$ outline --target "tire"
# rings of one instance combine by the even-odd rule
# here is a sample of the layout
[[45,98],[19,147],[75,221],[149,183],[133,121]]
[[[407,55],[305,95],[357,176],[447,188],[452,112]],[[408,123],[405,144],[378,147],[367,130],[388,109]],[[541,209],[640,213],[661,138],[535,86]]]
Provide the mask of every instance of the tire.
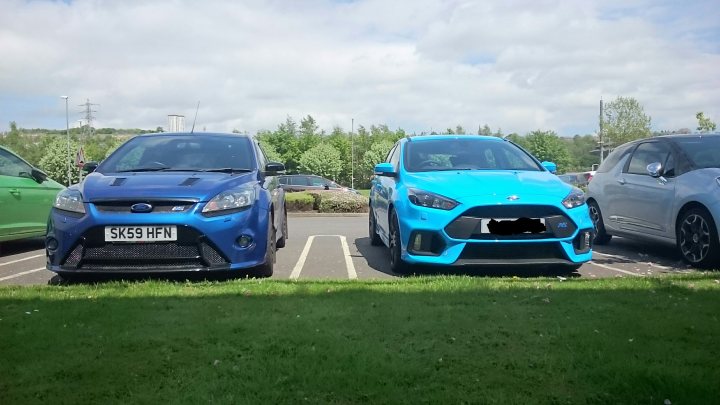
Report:
[[288,237],[287,213],[287,212],[285,207],[284,206],[283,210],[282,237],[276,241],[276,247],[277,249],[284,248],[286,245],[286,241]]
[[373,246],[379,246],[383,244],[381,239],[377,232],[376,220],[372,208],[370,208],[369,213],[369,234],[370,244]]
[[717,230],[715,223],[711,215],[704,208],[692,208],[681,215],[678,221],[676,229],[676,235],[677,247],[684,261],[694,267],[703,268],[716,268],[720,266],[720,249]]
[[601,213],[598,204],[594,201],[589,201],[588,203],[590,215],[595,228],[595,237],[593,242],[594,244],[603,245],[609,243],[612,238],[612,235],[606,233]]
[[391,269],[394,273],[403,275],[411,273],[411,266],[402,260],[401,255],[401,240],[399,222],[396,212],[393,210],[391,211],[390,222],[389,249],[390,253],[390,265]]
[[256,277],[270,277],[273,275],[275,259],[276,259],[275,252],[276,254],[276,233],[275,228],[273,222],[272,215],[268,220],[268,230],[267,245],[265,257],[265,263],[257,267],[255,273]]

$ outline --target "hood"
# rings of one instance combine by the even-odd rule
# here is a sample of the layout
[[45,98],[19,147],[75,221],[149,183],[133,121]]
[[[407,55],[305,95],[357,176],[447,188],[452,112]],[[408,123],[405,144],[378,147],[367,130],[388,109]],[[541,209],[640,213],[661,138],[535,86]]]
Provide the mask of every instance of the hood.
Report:
[[95,172],[87,176],[82,183],[77,185],[83,196],[85,202],[108,199],[128,199],[171,198],[194,199],[201,201],[207,201],[222,191],[243,185],[257,183],[257,172],[233,174],[221,173],[182,172],[149,172],[133,173],[103,174]]
[[511,195],[524,196],[535,196],[554,197],[561,200],[569,194],[573,187],[565,183],[552,173],[541,171],[521,171],[457,170],[413,173],[404,173],[407,186],[434,192],[456,200],[468,197],[497,195],[503,198]]

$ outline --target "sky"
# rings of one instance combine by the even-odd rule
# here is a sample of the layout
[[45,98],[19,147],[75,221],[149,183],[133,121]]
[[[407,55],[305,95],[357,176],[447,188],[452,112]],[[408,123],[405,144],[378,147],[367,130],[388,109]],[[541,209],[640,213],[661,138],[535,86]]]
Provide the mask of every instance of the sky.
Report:
[[0,0],[0,131],[6,131],[13,120],[22,128],[65,129],[67,95],[69,127],[80,126],[85,101],[93,102],[94,127],[155,129],[168,126],[168,114],[184,115],[189,130],[199,101],[195,129],[219,132],[273,130],[289,116],[297,122],[310,114],[322,130],[386,124],[391,130],[401,128],[410,133],[441,131],[461,125],[471,134],[487,123],[494,131],[523,134],[535,130],[555,131],[560,136],[598,133],[599,99],[609,102],[621,96],[635,98],[652,120],[652,130],[696,129],[698,111],[720,124],[720,0],[665,1],[661,0],[477,0],[270,0],[266,1],[172,0]]

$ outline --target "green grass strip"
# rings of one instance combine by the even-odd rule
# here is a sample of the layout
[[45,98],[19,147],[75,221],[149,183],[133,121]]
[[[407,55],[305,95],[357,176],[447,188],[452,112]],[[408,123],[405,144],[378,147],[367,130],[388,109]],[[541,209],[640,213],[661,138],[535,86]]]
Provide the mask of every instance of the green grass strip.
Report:
[[224,403],[311,404],[530,403],[651,403],[714,403],[720,396],[720,345],[720,274],[711,273],[678,277],[581,280],[444,277],[426,277],[374,282],[240,280],[225,282],[115,282],[95,285],[0,287],[0,404],[32,403]]

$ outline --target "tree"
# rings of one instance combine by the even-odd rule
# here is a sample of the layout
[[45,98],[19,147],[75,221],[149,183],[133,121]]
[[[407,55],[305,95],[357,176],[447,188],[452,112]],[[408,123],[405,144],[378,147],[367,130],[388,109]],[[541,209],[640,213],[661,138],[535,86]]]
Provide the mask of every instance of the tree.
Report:
[[571,159],[565,144],[554,131],[543,131],[537,130],[530,133],[525,137],[526,147],[528,151],[541,161],[550,161],[555,163],[558,167],[558,172],[565,172],[571,165]]
[[491,136],[493,135],[491,128],[490,129],[489,125],[485,124],[484,126],[478,128],[478,135],[482,135]]
[[[68,185],[77,182],[79,178],[80,169],[75,164],[75,154],[78,150],[79,146],[76,141],[71,140],[70,145],[71,157],[67,157],[67,140],[60,137],[55,137],[48,145],[45,151],[45,156],[39,161],[39,167],[48,174],[48,176],[58,182]],[[68,180],[68,162],[71,166],[71,174],[72,178]]]
[[603,113],[603,141],[606,145],[617,146],[633,140],[645,138],[651,136],[650,126],[651,122],[651,118],[645,114],[642,106],[633,98],[618,97],[617,99],[607,104]]
[[299,159],[299,166],[300,170],[309,173],[332,179],[336,181],[339,174],[342,168],[342,163],[340,159],[340,152],[331,146],[323,143],[321,143],[311,149],[304,152]]
[[278,162],[282,163],[284,158],[280,155],[271,143],[266,140],[258,139],[258,141],[268,161],[274,162]]
[[695,115],[698,120],[698,125],[697,129],[701,132],[710,132],[715,130],[716,128],[716,124],[712,121],[709,118],[705,117],[703,112],[699,112]]
[[[387,156],[394,143],[386,140],[383,140],[372,144],[369,150],[366,151],[362,156],[362,173],[372,173],[376,164],[383,162]],[[370,180],[369,177],[366,179],[360,179],[364,182]]]

